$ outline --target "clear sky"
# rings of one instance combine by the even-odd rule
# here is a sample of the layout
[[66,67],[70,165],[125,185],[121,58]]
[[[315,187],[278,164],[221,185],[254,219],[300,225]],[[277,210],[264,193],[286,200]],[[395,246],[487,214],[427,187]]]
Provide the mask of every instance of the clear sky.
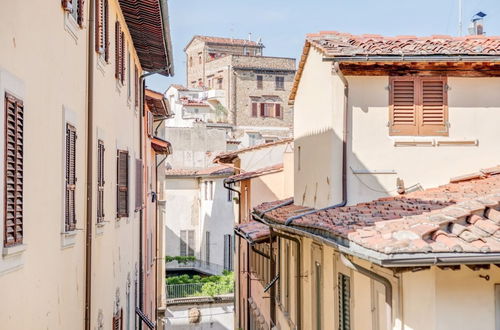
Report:
[[[357,34],[380,34],[389,36],[404,35],[415,35],[420,36],[437,34],[458,35],[458,0],[271,0],[169,0],[170,22],[174,53],[175,77],[164,77],[157,75],[150,77],[147,82],[149,88],[162,92],[172,83],[185,84],[185,57],[183,49],[193,36],[199,34],[247,39],[250,32],[252,40],[262,39],[265,46],[264,55],[299,58],[306,34],[326,30],[332,30]],[[463,34],[466,34],[468,24],[475,13],[481,11],[486,12],[485,25],[486,35],[500,35],[500,0],[463,0]]]

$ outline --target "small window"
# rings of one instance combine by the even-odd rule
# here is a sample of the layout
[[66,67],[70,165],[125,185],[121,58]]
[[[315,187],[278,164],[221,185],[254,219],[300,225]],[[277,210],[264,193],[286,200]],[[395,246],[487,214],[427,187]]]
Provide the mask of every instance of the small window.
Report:
[[180,255],[183,256],[194,256],[195,242],[195,234],[194,230],[181,230],[180,233]]
[[233,269],[233,258],[232,260],[233,254],[232,248],[233,244],[232,237],[230,234],[225,234],[224,237],[224,269],[232,271]]
[[64,10],[66,11],[73,17],[80,27],[83,27],[83,23],[84,19],[83,14],[84,7],[83,4],[84,0],[62,0],[62,5]]
[[123,85],[125,81],[125,39],[124,34],[121,29],[120,22],[116,20],[115,25],[115,76]]
[[222,89],[223,88],[222,86],[223,82],[223,78],[219,78],[217,79],[218,89]]
[[278,90],[284,90],[284,77],[282,76],[276,76],[275,79],[275,89]]
[[137,65],[135,65],[134,76],[134,93],[135,107],[138,107],[139,105],[139,73]]
[[24,108],[23,101],[7,93],[5,95],[5,117],[4,136],[5,140],[4,149],[4,238],[4,246],[12,246],[23,243],[24,226],[23,207],[23,162],[24,118]]
[[104,220],[104,186],[105,182],[104,177],[104,154],[105,150],[103,141],[98,139],[97,158],[97,223],[102,223]]
[[254,117],[258,117],[258,109],[259,103],[255,102],[252,102],[251,105],[251,116]]
[[263,87],[263,77],[262,75],[258,75],[256,76],[257,80],[257,89],[262,89]]
[[131,98],[131,61],[130,52],[127,52],[127,96],[130,101]]
[[65,205],[65,232],[74,231],[76,227],[75,198],[76,182],[76,131],[75,127],[69,124],[66,124],[66,140],[65,157],[66,163],[65,174],[66,178]]
[[95,49],[99,54],[104,55],[106,63],[109,61],[109,17],[108,13],[109,9],[108,4],[108,0],[98,0],[95,5],[97,6],[96,11],[95,27],[96,31],[95,45]]
[[129,217],[129,188],[128,167],[129,158],[128,151],[122,150],[118,150],[117,159],[117,218],[125,217]]
[[401,135],[414,136],[448,136],[448,113],[446,77],[391,77],[390,82],[390,94],[389,98],[390,110],[389,118],[390,126],[390,135],[395,136]]

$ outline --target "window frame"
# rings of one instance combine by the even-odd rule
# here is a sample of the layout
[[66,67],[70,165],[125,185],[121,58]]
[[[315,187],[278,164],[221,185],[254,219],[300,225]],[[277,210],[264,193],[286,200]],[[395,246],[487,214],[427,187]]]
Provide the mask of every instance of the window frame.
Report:
[[102,139],[98,139],[97,152],[97,216],[96,221],[98,225],[104,222],[105,215],[104,210],[104,196],[105,176],[104,172],[105,166],[105,148],[104,143]]
[[257,89],[263,89],[263,75],[256,75],[257,87]]
[[[64,230],[66,233],[75,231],[77,222],[76,215],[76,181],[77,183],[76,168],[77,163],[76,158],[76,150],[77,146],[76,142],[77,138],[76,130],[76,126],[68,122],[66,123],[65,136],[65,196],[64,219]],[[71,162],[73,162],[73,173],[71,173]],[[70,147],[73,143],[73,148]]]
[[[128,150],[122,150],[118,149],[117,152],[117,183],[116,185],[117,189],[116,193],[117,203],[117,218],[118,220],[123,217],[129,217],[130,195],[130,181],[129,172],[130,168],[129,163],[129,154]],[[125,164],[126,169],[122,169],[121,170],[120,164],[124,160],[120,158],[123,157],[126,159]],[[126,182],[120,182],[121,171],[124,170],[125,174],[123,177]],[[121,198],[126,198],[124,202],[126,206],[123,210],[121,207]],[[125,197],[124,197],[119,193],[122,193],[125,192]]]
[[275,76],[275,90],[284,90],[285,78],[284,76]]

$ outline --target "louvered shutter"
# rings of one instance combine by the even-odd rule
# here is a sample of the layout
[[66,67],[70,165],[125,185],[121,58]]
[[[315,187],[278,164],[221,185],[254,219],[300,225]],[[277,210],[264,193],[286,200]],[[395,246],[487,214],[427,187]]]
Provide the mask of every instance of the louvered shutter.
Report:
[[102,54],[103,48],[102,49],[103,41],[103,0],[97,0],[95,3],[95,22],[94,29],[95,35],[94,33],[95,43],[95,51]]
[[73,7],[72,4],[72,0],[62,0],[61,3],[64,10],[67,11],[71,12]]
[[104,39],[104,43],[105,61],[108,62],[109,60],[109,48],[110,44],[109,39],[109,7],[108,0],[104,0],[103,21],[104,33],[103,37]]
[[390,82],[390,135],[418,135],[417,114],[417,85],[413,77],[391,77]]
[[6,93],[5,98],[5,149],[4,176],[5,180],[4,195],[4,246],[10,246],[23,243],[23,151],[24,107],[22,101]]
[[281,118],[281,105],[278,103],[274,105],[275,107],[275,117],[277,118]]
[[350,280],[349,276],[339,273],[338,279],[339,283],[338,282],[339,288],[339,330],[350,330],[350,323],[351,319],[350,312],[350,302],[351,298],[350,285]]
[[120,73],[121,79],[121,83],[124,84],[125,78],[125,37],[124,32],[121,32],[120,41],[120,69],[121,69]]
[[66,127],[66,193],[65,218],[65,231],[72,231],[76,229],[75,193],[76,187],[76,130],[74,126],[67,124]]
[[260,103],[260,115],[261,117],[265,117],[265,103]]
[[180,233],[180,256],[186,256],[187,254],[187,231],[185,230],[181,230]]
[[138,68],[139,67],[135,66],[134,75],[134,94],[135,106],[137,107],[139,104],[139,79]]
[[99,139],[98,144],[98,154],[97,161],[98,159],[97,169],[98,177],[97,181],[98,185],[97,198],[97,222],[99,223],[104,220],[104,185],[105,184],[104,177],[104,152],[105,150],[103,141]]
[[252,102],[252,114],[251,112],[252,117],[257,117],[258,115],[258,103]]
[[448,135],[447,123],[448,119],[447,93],[446,78],[444,77],[422,77],[420,80],[420,104],[418,113],[419,129],[419,135],[439,136]]
[[120,37],[121,39],[121,33],[120,22],[116,20],[115,25],[115,78],[121,81],[121,76],[120,78],[121,70],[121,42]]
[[72,1],[77,1],[77,22],[80,27],[83,27],[84,17],[84,0],[74,0]]
[[128,152],[120,150],[119,149],[117,159],[117,214],[118,218],[123,217],[129,217],[129,198],[128,159]]
[[135,210],[137,211],[143,208],[143,202],[144,204],[143,197],[143,179],[144,175],[143,167],[143,163],[141,159],[136,159],[136,180],[135,201]]
[[147,134],[151,137],[153,136],[153,132],[154,120],[153,114],[151,112],[147,112],[147,118],[148,130]]

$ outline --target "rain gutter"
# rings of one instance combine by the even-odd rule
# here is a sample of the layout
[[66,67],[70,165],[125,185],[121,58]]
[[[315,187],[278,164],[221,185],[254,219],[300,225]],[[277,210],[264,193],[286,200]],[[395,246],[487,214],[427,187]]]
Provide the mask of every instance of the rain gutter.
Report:
[[500,62],[500,56],[492,55],[488,56],[488,55],[481,56],[475,55],[456,55],[452,56],[448,55],[423,55],[419,56],[413,55],[408,56],[402,55],[396,55],[392,56],[346,56],[324,57],[322,61],[343,62]]

